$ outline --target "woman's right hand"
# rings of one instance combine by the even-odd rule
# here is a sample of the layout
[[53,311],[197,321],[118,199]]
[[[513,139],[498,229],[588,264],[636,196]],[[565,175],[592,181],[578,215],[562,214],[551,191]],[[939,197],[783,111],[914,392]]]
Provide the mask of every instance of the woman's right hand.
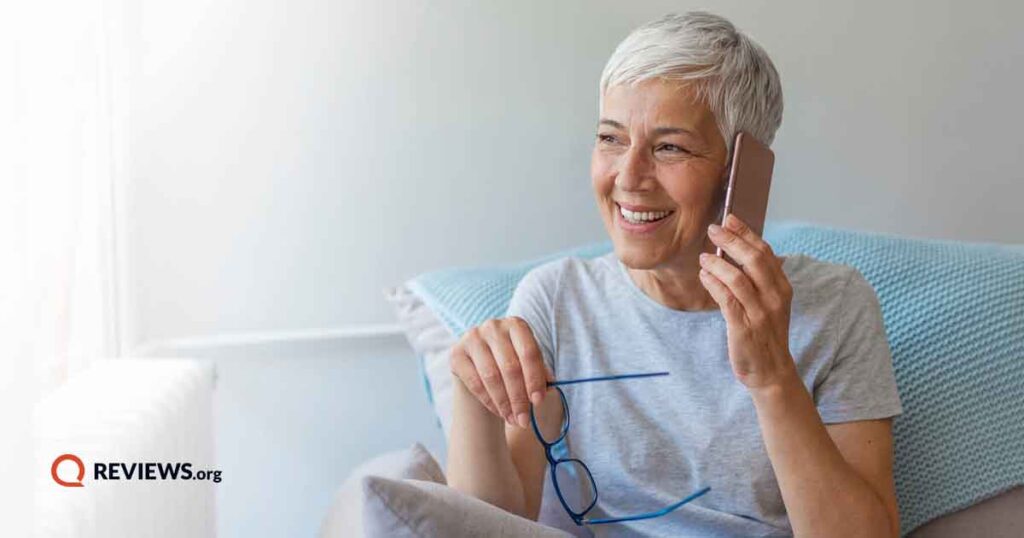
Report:
[[484,407],[507,423],[525,428],[530,424],[530,403],[540,404],[547,389],[546,381],[554,381],[553,375],[544,363],[541,352],[531,329],[523,319],[516,317],[507,317],[489,320],[466,331],[460,340],[451,349],[450,367],[452,372]]

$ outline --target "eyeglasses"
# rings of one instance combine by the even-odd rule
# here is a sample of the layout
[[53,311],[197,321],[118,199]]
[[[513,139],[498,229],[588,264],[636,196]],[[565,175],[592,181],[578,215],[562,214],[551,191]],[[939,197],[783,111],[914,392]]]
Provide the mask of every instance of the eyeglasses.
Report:
[[[565,439],[570,426],[570,417],[568,404],[564,393],[559,386],[579,383],[670,375],[669,371],[649,373],[616,375],[547,382],[547,386],[554,386],[558,392],[562,403],[563,425],[557,439],[548,441],[541,431],[531,404],[531,420],[533,428],[538,439],[544,447],[546,457],[550,465],[552,482],[556,493],[562,505],[577,525],[600,524],[655,518],[667,514],[709,491],[711,487],[706,487],[673,504],[656,511],[636,515],[596,519],[584,517],[596,504],[598,497],[597,486],[589,469],[585,463],[575,458],[554,458],[553,447]],[[575,477],[585,478],[585,484],[575,483]],[[562,489],[571,485],[585,486],[577,488]]]

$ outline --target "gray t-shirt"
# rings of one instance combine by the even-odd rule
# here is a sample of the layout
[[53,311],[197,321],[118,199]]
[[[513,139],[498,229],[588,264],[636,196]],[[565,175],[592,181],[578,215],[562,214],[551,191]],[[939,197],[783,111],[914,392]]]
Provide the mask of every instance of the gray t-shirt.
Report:
[[[587,526],[595,536],[786,536],[792,533],[779,487],[764,445],[754,407],[747,388],[735,379],[728,357],[726,324],[719,310],[681,312],[659,304],[637,287],[614,252],[593,259],[565,258],[543,264],[530,271],[517,286],[506,314],[527,320],[557,380],[618,374],[669,371],[668,376],[563,385],[570,408],[571,425],[565,444],[559,447],[588,465],[598,486],[599,500],[587,517],[616,517],[656,511],[708,485],[710,492],[657,519]],[[902,412],[878,300],[872,287],[854,267],[824,262],[804,255],[786,256],[783,268],[793,287],[789,346],[800,374],[825,424],[896,416]],[[544,502],[563,510],[552,492],[548,474]]]

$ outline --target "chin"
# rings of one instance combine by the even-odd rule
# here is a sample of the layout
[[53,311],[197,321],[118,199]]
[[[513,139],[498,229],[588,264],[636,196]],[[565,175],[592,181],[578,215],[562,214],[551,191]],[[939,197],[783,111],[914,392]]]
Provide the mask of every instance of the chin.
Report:
[[614,248],[616,255],[627,268],[641,270],[654,268],[666,261],[661,248],[653,248],[648,245],[641,245],[629,244],[629,240],[620,240],[614,242]]

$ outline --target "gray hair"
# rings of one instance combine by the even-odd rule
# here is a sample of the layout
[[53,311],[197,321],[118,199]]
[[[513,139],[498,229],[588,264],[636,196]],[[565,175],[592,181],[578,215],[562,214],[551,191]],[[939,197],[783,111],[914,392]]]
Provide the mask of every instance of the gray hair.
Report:
[[693,11],[682,14],[671,14],[638,27],[620,43],[607,62],[600,80],[600,104],[609,87],[624,84],[632,85],[653,78],[681,81],[694,81],[697,95],[712,112],[730,155],[735,134],[740,131],[746,131],[765,145],[770,145],[782,120],[783,104],[781,84],[778,73],[765,50],[723,17],[703,11]]

